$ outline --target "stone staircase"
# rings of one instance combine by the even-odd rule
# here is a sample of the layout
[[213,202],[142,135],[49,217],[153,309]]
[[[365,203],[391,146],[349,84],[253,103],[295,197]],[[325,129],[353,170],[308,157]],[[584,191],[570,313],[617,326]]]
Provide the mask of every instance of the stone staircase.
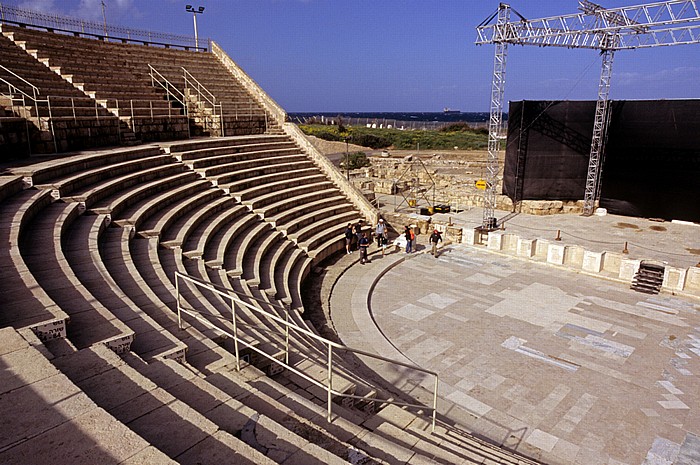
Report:
[[650,294],[657,294],[660,292],[664,278],[664,265],[648,261],[642,261],[637,272],[633,278],[630,288],[638,292]]

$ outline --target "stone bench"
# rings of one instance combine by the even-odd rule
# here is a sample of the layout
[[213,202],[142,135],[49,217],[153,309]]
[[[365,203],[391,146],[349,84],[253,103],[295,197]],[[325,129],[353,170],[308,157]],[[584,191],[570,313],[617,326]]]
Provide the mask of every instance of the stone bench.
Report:
[[13,168],[11,173],[23,176],[27,185],[31,186],[41,184],[45,184],[48,180],[55,179],[73,174],[83,170],[140,157],[144,157],[159,154],[161,150],[156,146],[146,146],[116,150],[103,150],[94,152],[80,153],[70,156],[59,158],[54,158],[45,162],[35,163],[26,167]]
[[265,207],[269,207],[282,201],[299,197],[306,194],[314,193],[317,195],[323,195],[319,194],[333,185],[330,181],[325,180],[318,182],[300,185],[290,188],[273,191],[257,197],[248,201],[242,202],[254,211],[261,211],[265,212]]
[[28,268],[39,285],[70,318],[67,337],[78,348],[88,347],[98,343],[103,344],[118,353],[129,351],[134,337],[134,332],[98,301],[80,281],[74,273],[66,256],[70,252],[74,239],[70,233],[70,227],[79,215],[78,205],[57,202],[48,206],[28,224],[20,248]]
[[206,462],[218,462],[220,457],[236,457],[255,462],[270,464],[275,463],[220,428],[194,409],[183,402],[128,365],[125,361],[96,348],[92,348],[54,359],[54,364],[99,405],[163,453],[178,461],[190,460],[195,457]]
[[214,268],[219,268],[223,267],[227,251],[238,236],[244,234],[247,230],[260,222],[257,217],[244,210],[239,212],[237,209],[232,215],[223,215],[219,218],[206,229],[209,231],[216,231],[212,234],[208,234],[204,237],[200,238],[199,245],[194,253],[185,252],[184,254],[190,258],[195,258],[197,253],[205,262],[207,266]]
[[256,212],[267,221],[269,220],[275,223],[278,216],[290,211],[295,208],[304,205],[310,204],[320,200],[338,195],[338,190],[330,186],[320,190],[313,190],[301,193],[295,196],[282,196],[279,198],[273,198],[271,203],[262,207],[257,208]]
[[118,218],[126,210],[135,204],[143,201],[156,193],[166,191],[198,180],[199,179],[195,173],[181,171],[162,178],[155,178],[154,180],[135,186],[130,189],[117,191],[115,195],[109,196],[98,202],[91,207],[91,211],[96,214],[110,214],[111,217]]
[[184,367],[169,361],[145,364],[135,359],[127,359],[130,365],[161,388],[217,425],[221,430],[241,439],[245,443],[266,453],[268,459],[274,459],[275,463],[292,462],[310,464],[333,464],[348,463],[318,445],[299,436],[292,430],[258,412]]
[[0,387],[1,407],[6,417],[17,421],[4,422],[0,432],[0,463],[74,463],[77,457],[88,457],[96,463],[122,463],[126,465],[141,463],[176,464],[170,459],[99,406],[47,359],[48,354],[32,340],[26,340],[11,328],[2,328],[0,332],[0,363],[4,368],[0,377]]
[[249,151],[232,153],[230,150],[223,151],[221,155],[216,155],[206,159],[199,159],[187,164],[204,176],[221,183],[236,179],[235,174],[245,170],[291,161],[303,162],[303,159],[296,148],[284,148],[282,149],[272,149]]
[[0,249],[0,259],[4,265],[0,285],[0,291],[6,300],[0,313],[0,326],[11,326],[17,328],[28,327],[43,341],[66,337],[66,328],[69,317],[53,300],[39,284],[29,269],[20,251],[20,245],[33,218],[38,215],[51,204],[50,192],[29,190],[17,192],[19,177],[3,184],[2,195],[7,197],[0,202],[0,237],[7,246]]
[[64,253],[76,277],[96,299],[133,331],[135,336],[130,349],[145,360],[160,358],[172,358],[184,361],[186,347],[182,343],[135,304],[122,290],[113,279],[106,268],[100,253],[101,238],[107,227],[106,216],[91,215],[78,217],[73,223],[67,233],[72,240],[64,249]]

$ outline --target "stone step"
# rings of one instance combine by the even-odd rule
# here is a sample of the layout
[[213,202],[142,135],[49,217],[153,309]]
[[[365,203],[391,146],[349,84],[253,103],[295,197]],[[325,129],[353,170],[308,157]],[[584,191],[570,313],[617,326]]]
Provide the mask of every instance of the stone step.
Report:
[[0,338],[3,342],[0,352],[0,363],[4,368],[0,373],[0,405],[3,415],[0,425],[0,463],[69,463],[76,464],[109,463],[137,463],[174,464],[168,457],[99,406],[64,374],[59,371],[38,349],[40,345],[38,340],[31,344],[11,328],[1,328]]
[[128,365],[124,360],[98,347],[92,347],[73,354],[55,359],[54,364],[88,395],[99,406],[106,410],[137,434],[174,460],[182,461],[181,456],[188,457],[188,451],[219,432],[226,441],[211,441],[208,448],[198,447],[199,460],[212,463],[224,454],[238,454],[258,463],[275,463],[223,430],[215,424]]
[[144,364],[132,357],[129,364],[156,384],[216,424],[221,430],[229,433],[278,463],[339,464],[347,462],[300,436],[245,403],[233,398],[227,393],[177,363],[170,361],[155,362],[150,364]]

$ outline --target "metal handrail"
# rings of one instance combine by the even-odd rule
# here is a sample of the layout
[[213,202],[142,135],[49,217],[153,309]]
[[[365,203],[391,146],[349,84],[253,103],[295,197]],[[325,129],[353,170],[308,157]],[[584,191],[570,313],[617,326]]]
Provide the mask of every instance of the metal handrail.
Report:
[[[221,131],[221,135],[224,136],[224,126],[222,104],[216,102],[216,96],[211,92],[192,75],[185,67],[181,67],[185,83],[185,91],[189,88],[195,88],[197,92],[197,95],[200,101],[203,99],[212,107],[212,113],[214,117],[218,116],[219,119]],[[189,85],[192,81],[197,86],[195,87]],[[218,110],[218,115],[217,114],[217,108]]]
[[[35,100],[40,93],[40,92],[39,88],[24,78],[20,76],[11,70],[0,64],[0,68],[28,85],[32,88],[33,96]],[[3,80],[3,81],[7,83],[8,82]]]
[[[330,423],[332,416],[332,396],[344,397],[354,399],[364,399],[364,397],[335,391],[332,387],[333,365],[333,349],[341,350],[376,359],[388,363],[415,370],[434,377],[433,407],[429,407],[422,404],[414,404],[396,401],[392,399],[373,399],[378,402],[413,408],[424,409],[432,411],[432,431],[434,432],[437,413],[437,400],[439,380],[438,373],[407,363],[391,359],[375,354],[343,345],[324,338],[289,321],[288,312],[285,319],[249,304],[231,293],[223,291],[216,286],[186,274],[176,271],[175,276],[176,296],[178,316],[178,327],[182,329],[182,314],[190,315],[198,321],[232,338],[234,342],[234,353],[236,360],[236,369],[240,372],[239,343],[283,367],[313,384],[327,391],[327,419]],[[285,362],[279,360],[240,338],[237,333],[236,303],[257,314],[265,317],[285,327]],[[192,284],[213,293],[230,302],[231,306],[233,333],[213,324],[201,316],[199,312],[183,307],[181,300],[180,284],[181,280]],[[307,336],[327,346],[327,380],[326,384],[312,378],[289,364],[289,333],[290,329]]]
[[[150,72],[151,82],[152,80],[152,86],[156,87],[156,83],[166,90],[169,97],[171,96],[186,109],[186,98],[183,92],[176,87],[164,76],[156,69],[150,64],[148,64]],[[163,80],[165,83],[164,85]]]

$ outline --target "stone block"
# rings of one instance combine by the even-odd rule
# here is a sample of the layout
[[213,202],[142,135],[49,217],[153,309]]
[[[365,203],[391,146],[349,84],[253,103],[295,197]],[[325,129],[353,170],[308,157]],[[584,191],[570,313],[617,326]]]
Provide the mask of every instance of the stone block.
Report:
[[620,274],[621,262],[623,259],[622,255],[618,253],[606,252],[603,263],[603,270],[609,272],[616,274]]
[[[638,270],[640,266],[641,260],[621,259],[619,267],[619,278],[625,281],[631,282]],[[607,261],[607,255],[606,253],[605,261]]]
[[461,243],[471,245],[475,245],[479,243],[479,233],[473,228],[462,228],[462,236]]
[[577,269],[582,269],[583,264],[585,249],[579,246],[567,246],[565,256],[565,265]]
[[662,286],[663,288],[676,291],[677,290],[683,290],[686,278],[686,274],[687,270],[685,269],[670,267],[666,266],[664,270],[664,277]]
[[506,252],[515,254],[517,251],[518,240],[518,236],[514,234],[504,234],[502,241],[502,250]]
[[700,294],[700,267],[692,267],[687,270],[686,277],[684,285],[683,290],[696,294]]
[[549,244],[547,252],[547,262],[553,264],[559,265],[563,265],[564,263],[566,252],[566,246],[561,244]]
[[502,250],[503,244],[503,239],[504,233],[500,231],[488,232],[487,247],[490,250],[494,250],[498,251]]
[[542,259],[546,259],[548,252],[550,241],[540,239],[536,241],[535,252],[535,256],[538,258]]
[[537,241],[536,239],[526,239],[518,238],[517,245],[517,255],[523,257],[531,258],[535,255],[536,251]]
[[600,273],[603,268],[603,263],[605,255],[605,252],[595,252],[586,250],[583,254],[582,269],[587,272],[596,273]]

